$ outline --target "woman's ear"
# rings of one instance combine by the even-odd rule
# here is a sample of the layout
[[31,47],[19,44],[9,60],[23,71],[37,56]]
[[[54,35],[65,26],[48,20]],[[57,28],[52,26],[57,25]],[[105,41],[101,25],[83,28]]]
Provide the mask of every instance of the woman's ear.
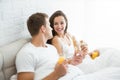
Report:
[[44,33],[46,30],[46,28],[43,24],[40,29],[40,31]]

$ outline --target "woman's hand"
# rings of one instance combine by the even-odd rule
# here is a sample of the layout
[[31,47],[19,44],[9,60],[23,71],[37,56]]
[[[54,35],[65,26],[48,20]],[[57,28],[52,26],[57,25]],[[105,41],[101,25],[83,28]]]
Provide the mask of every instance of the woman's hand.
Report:
[[82,41],[79,43],[81,43],[80,47],[82,52],[83,52],[83,59],[88,53],[88,47],[86,43]]
[[73,57],[70,62],[70,64],[74,65],[78,65],[78,64],[82,63],[83,57],[83,52],[82,51],[79,51],[75,52],[75,53]]
[[88,47],[87,46],[83,46],[82,45],[81,50],[83,53],[83,57],[85,57],[88,53]]

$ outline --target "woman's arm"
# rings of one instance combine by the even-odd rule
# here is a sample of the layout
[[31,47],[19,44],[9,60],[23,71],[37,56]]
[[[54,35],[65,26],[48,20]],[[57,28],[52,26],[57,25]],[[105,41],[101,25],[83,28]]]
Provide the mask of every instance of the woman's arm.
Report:
[[83,54],[82,56],[83,52],[81,51],[77,52],[75,52],[74,56],[72,58],[68,59],[68,63],[73,65],[77,65],[81,63],[82,63],[83,59]]
[[53,44],[56,48],[59,55],[62,55],[63,53],[62,47],[60,42],[58,38],[58,37],[55,36],[52,41],[52,46]]

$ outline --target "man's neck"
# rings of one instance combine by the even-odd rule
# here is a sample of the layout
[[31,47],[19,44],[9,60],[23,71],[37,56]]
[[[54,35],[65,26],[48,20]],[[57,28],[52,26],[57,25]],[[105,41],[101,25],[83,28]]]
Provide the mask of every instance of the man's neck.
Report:
[[46,41],[45,37],[41,36],[42,37],[37,36],[33,36],[31,42],[34,46],[39,47],[46,47],[46,43],[47,39]]

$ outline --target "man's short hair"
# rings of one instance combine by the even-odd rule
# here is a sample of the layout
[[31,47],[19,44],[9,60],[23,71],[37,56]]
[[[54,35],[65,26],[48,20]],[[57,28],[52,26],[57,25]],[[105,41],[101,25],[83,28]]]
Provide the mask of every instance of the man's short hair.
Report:
[[44,25],[46,26],[46,18],[48,18],[48,15],[44,13],[34,13],[36,14],[32,14],[27,21],[27,26],[29,31],[31,35],[32,36],[37,35],[39,31],[39,30],[43,24]]

